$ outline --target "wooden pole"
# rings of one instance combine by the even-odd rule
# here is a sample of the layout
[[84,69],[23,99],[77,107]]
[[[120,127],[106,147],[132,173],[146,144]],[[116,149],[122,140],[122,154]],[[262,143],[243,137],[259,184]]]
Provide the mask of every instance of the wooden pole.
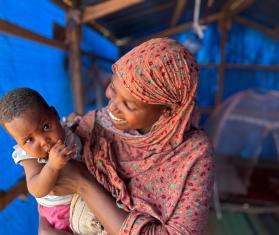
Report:
[[215,106],[218,106],[222,102],[224,87],[225,74],[226,64],[225,55],[226,57],[225,50],[227,40],[228,30],[230,23],[231,22],[227,19],[224,19],[220,21],[219,20],[220,38],[220,57],[221,55],[220,64],[218,70],[218,74],[219,74],[218,78],[217,87],[217,91],[215,94]]
[[[192,20],[191,22],[188,22],[177,25],[175,27],[171,27],[165,30],[155,34],[135,40],[130,41],[125,44],[126,47],[131,47],[139,45],[139,44],[152,38],[163,37],[168,37],[188,30],[192,28],[193,24]],[[200,19],[198,24],[205,25],[212,23],[221,19],[224,18],[224,14],[223,12],[220,12],[216,13]]]
[[96,4],[92,6],[87,6],[84,11],[83,17],[82,18],[82,22],[85,23],[89,22],[90,21],[95,20],[97,19],[116,12],[132,6],[139,3],[143,2],[143,0],[109,0]]
[[[279,70],[279,64],[268,65],[254,64],[237,64],[225,63],[225,68],[233,70],[234,69],[242,70],[255,71],[261,71],[274,72],[278,72]],[[202,69],[209,69],[216,68],[220,66],[220,64],[212,63],[208,63],[210,64],[199,64],[199,67]]]
[[[250,7],[254,2],[254,0],[230,0],[226,2],[224,7],[220,11],[216,13],[200,19],[199,22],[200,25],[206,25],[225,18],[228,19],[232,17],[237,14],[239,14]],[[149,39],[159,37],[166,37],[186,31],[192,28],[193,22],[186,22],[167,29],[158,33],[136,40],[128,41],[124,46],[128,47],[132,47],[138,45],[143,42]]]
[[65,50],[67,49],[65,44],[62,42],[44,37],[40,35],[22,27],[16,24],[3,20],[0,19],[0,32],[2,32],[6,34],[12,35],[37,42],[42,44],[61,49],[61,50]]
[[[99,24],[94,21],[91,21],[84,25],[86,25],[90,28],[99,33],[103,36],[105,37],[113,43],[117,45],[119,41],[119,39],[114,36],[112,32],[100,24]],[[61,0],[51,0],[52,3],[58,6],[62,9],[66,11],[70,10],[72,7],[72,2],[65,2]]]
[[176,6],[174,12],[173,16],[171,20],[170,26],[173,27],[175,26],[181,17],[184,11],[186,3],[186,0],[177,0]]
[[225,72],[226,67],[225,54],[225,50],[229,28],[231,24],[231,18],[235,15],[240,13],[249,8],[254,2],[254,0],[228,0],[222,8],[221,12],[223,12],[224,16],[224,18],[219,20],[220,37],[220,49],[221,59],[219,69],[218,68],[219,75],[217,87],[217,91],[215,95],[215,105],[218,106],[222,101],[224,88]]
[[226,64],[226,69],[236,69],[256,71],[261,71],[278,72],[279,70],[279,64],[268,65],[252,64]]
[[19,196],[22,195],[27,195],[28,193],[26,182],[25,178],[23,178],[19,180],[12,188],[5,192],[6,191],[0,191],[0,211],[2,210],[10,203]]
[[253,22],[248,20],[247,19],[240,16],[235,16],[233,19],[233,20],[250,28],[261,31],[262,32],[275,39],[275,40],[279,40],[279,27],[271,28],[265,26],[258,23]]
[[72,83],[72,87],[74,95],[75,111],[79,114],[83,114],[84,110],[83,95],[82,81],[81,70],[81,62],[80,58],[81,54],[80,48],[81,32],[81,27],[79,23],[81,15],[80,11],[78,9],[78,5],[79,7],[78,1],[73,1],[73,9],[68,10],[67,31],[67,42],[69,46],[69,72],[71,79]]
[[[20,26],[4,20],[0,20],[0,33],[4,33],[4,34],[16,36],[24,39],[33,41],[39,43],[43,45],[46,45],[66,51],[68,51],[68,49],[67,45],[63,42],[56,40],[47,38],[40,35],[31,31]],[[114,63],[114,61],[108,58],[102,57],[103,56],[94,55],[93,53],[81,50],[81,54],[88,57],[100,60],[106,61],[110,63]]]

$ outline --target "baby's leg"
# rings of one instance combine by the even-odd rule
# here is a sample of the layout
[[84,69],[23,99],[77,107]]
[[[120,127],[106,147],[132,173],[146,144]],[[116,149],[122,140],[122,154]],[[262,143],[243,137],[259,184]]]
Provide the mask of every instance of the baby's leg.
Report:
[[39,205],[39,212],[40,216],[47,219],[47,220],[53,228],[64,231],[71,232],[70,225],[70,206],[69,204],[67,205],[62,205],[50,207],[46,207],[41,205]]

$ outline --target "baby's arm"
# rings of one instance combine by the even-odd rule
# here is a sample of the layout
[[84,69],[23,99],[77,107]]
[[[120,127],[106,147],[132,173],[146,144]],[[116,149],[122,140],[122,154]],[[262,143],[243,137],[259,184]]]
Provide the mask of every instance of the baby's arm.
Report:
[[25,171],[28,190],[33,196],[38,198],[48,195],[55,183],[58,176],[59,170],[56,170],[49,167],[48,164],[44,165],[38,163],[36,159],[29,159],[27,160],[23,160],[22,163],[23,166]]
[[44,166],[38,163],[37,159],[33,159],[23,160],[22,164],[24,168],[26,176],[28,191],[34,196],[38,198],[45,196],[50,193],[58,177],[60,169],[62,169],[65,165],[69,159],[69,155],[73,152],[75,146],[67,147],[59,140],[52,148],[50,151],[49,156],[48,162]]

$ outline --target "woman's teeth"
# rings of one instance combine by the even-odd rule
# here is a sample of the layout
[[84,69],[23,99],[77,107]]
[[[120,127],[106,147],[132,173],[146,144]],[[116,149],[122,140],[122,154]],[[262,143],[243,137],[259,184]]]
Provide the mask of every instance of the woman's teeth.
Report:
[[109,110],[108,113],[111,119],[118,122],[127,122],[123,119],[117,118],[117,117],[113,115]]

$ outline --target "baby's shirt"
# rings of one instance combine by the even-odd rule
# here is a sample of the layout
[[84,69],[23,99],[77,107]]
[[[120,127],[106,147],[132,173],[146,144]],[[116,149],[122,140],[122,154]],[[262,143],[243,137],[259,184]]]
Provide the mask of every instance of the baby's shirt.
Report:
[[[36,198],[36,199],[38,203],[39,204],[43,206],[50,207],[60,205],[65,205],[70,204],[73,195],[58,196],[52,195],[47,195],[45,196],[40,198]],[[65,131],[66,139],[65,137],[65,142],[66,146],[70,146],[71,145],[76,144],[77,148],[76,152],[72,158],[76,160],[81,161],[81,157],[82,145],[79,137],[74,133],[65,125],[63,125],[63,127]],[[19,145],[14,145],[14,150],[12,154],[13,159],[16,164],[18,164],[22,165],[21,162],[23,160],[33,159],[37,159],[39,164],[43,164],[47,162],[47,160],[45,159],[41,159],[33,157],[27,154]]]

